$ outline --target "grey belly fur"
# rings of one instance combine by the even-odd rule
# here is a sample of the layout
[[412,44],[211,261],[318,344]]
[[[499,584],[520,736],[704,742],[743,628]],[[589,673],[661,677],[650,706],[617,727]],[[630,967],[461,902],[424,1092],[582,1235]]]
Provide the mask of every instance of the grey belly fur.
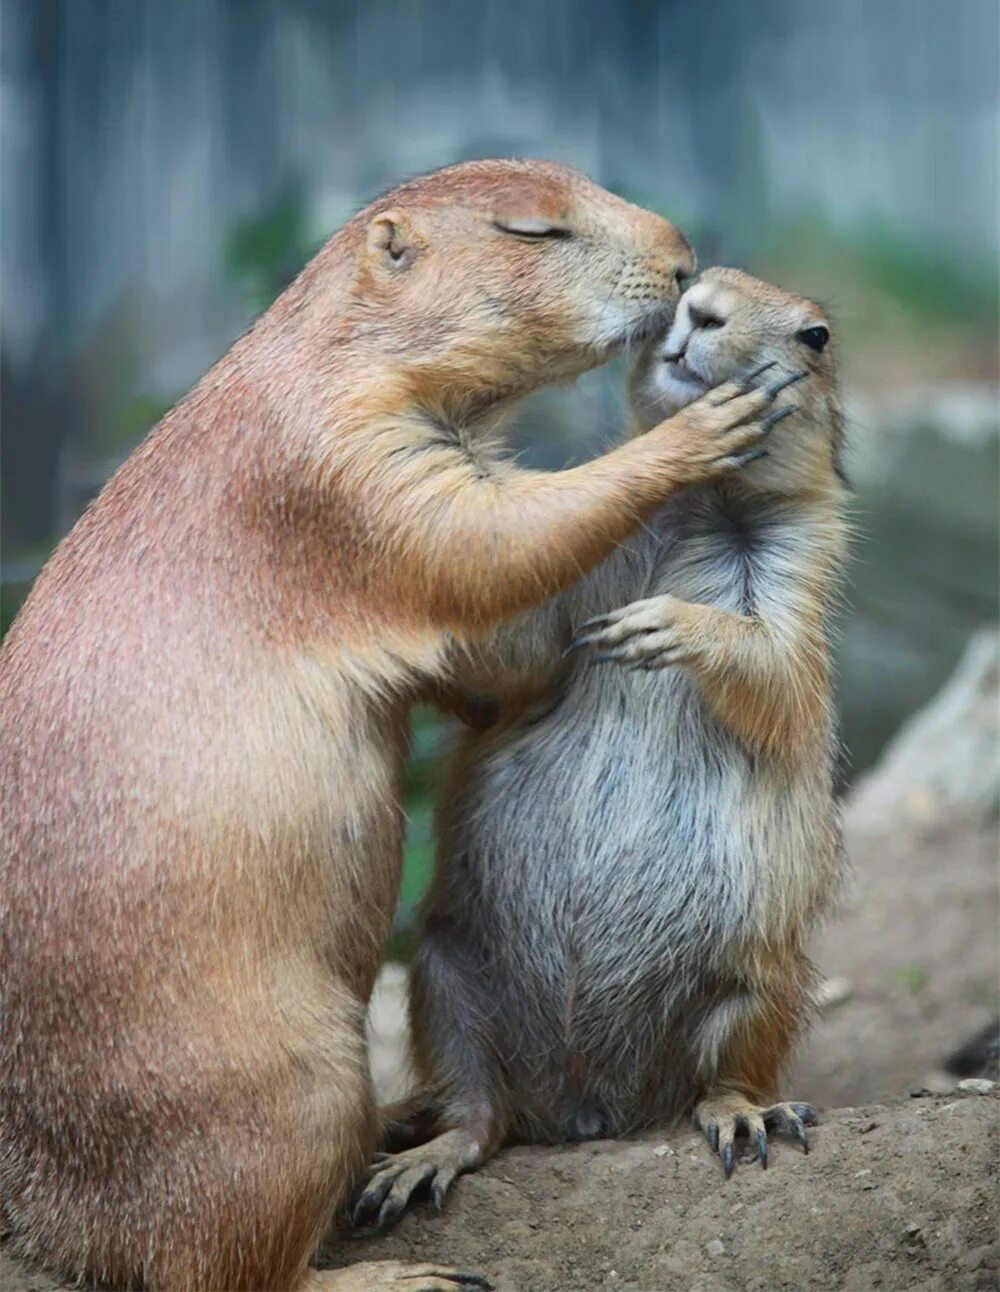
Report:
[[[551,707],[530,714],[468,768],[447,864],[449,903],[485,985],[492,1033],[510,1091],[515,1136],[527,1139],[589,1138],[676,1116],[689,1108],[710,1046],[711,1021],[721,1009],[738,1009],[743,986],[724,965],[726,950],[756,927],[759,902],[771,900],[780,877],[770,865],[776,841],[806,857],[829,847],[833,827],[796,810],[801,795],[829,794],[830,766],[779,773],[715,723],[684,668],[645,673],[576,659]],[[744,516],[735,527],[707,493],[665,507],[650,530],[590,575],[574,592],[573,621],[661,592],[745,613],[767,563],[759,560],[769,529]]]

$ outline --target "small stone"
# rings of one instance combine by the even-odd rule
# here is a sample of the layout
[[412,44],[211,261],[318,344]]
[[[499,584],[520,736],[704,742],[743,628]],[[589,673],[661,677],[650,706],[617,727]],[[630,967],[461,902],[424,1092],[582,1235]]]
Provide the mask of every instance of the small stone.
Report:
[[957,1089],[964,1092],[980,1095],[988,1094],[996,1088],[998,1083],[984,1078],[970,1078],[960,1081],[957,1085]]
[[654,1149],[653,1152],[654,1156],[661,1158],[667,1156],[671,1156],[675,1155],[673,1149],[666,1144],[661,1144]]
[[919,1085],[910,1087],[908,1092],[911,1098],[925,1098],[931,1096],[932,1092],[924,1085]]
[[824,979],[820,984],[816,994],[817,1004],[821,1011],[835,1008],[850,999],[853,994],[853,985],[850,980],[844,977],[833,977],[835,978]]
[[879,1127],[879,1122],[875,1120],[871,1120],[860,1128],[860,1134],[867,1134]]
[[725,1248],[723,1242],[718,1239],[714,1239],[706,1244],[705,1249],[706,1253],[710,1256],[715,1257],[722,1256],[725,1252]]
[[854,1173],[854,1179],[863,1178],[872,1174],[872,1168],[863,1168]]

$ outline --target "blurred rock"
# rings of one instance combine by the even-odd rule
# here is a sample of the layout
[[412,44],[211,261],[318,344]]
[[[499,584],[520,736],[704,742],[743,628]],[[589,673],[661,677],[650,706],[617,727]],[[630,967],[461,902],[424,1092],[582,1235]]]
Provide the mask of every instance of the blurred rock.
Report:
[[[860,780],[845,807],[845,833],[852,874],[839,908],[813,943],[812,954],[826,977],[850,976],[854,991],[837,1009],[823,1012],[798,1056],[787,1088],[825,1107],[890,1097],[917,1083],[933,1092],[955,1088],[947,1057],[996,1031],[999,954],[997,942],[997,812],[1000,801],[1000,636],[992,627],[973,634],[956,669],[939,694],[902,726],[874,770]],[[960,1076],[991,1077],[994,1073],[970,1062]]]
[[979,1095],[985,1095],[989,1094],[997,1088],[997,1083],[987,1079],[975,1079],[971,1078],[960,1081],[957,1086],[958,1091]]
[[838,699],[846,747],[855,773],[868,771],[907,718],[936,695],[954,670],[971,634],[984,624],[997,622],[1000,581],[997,536],[997,500],[1000,477],[1000,409],[996,381],[942,382],[934,386],[912,382],[886,386],[876,394],[848,391],[848,471],[852,485],[851,518],[856,532],[847,571],[846,610],[840,624]]
[[862,778],[850,799],[850,819],[854,828],[883,828],[887,822],[930,820],[955,810],[982,824],[995,818],[1000,807],[1000,634],[993,627],[974,634],[954,674],[937,697],[904,724],[874,771]]
[[835,977],[821,980],[815,992],[815,1000],[817,1008],[822,1012],[832,1010],[845,1003],[852,997],[854,989],[853,985],[847,977]]

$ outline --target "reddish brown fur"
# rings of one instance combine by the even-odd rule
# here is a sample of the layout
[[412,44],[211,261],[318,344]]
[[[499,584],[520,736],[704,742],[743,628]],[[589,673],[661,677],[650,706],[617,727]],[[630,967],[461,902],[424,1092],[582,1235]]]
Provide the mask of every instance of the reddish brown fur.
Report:
[[[309,1253],[374,1148],[375,1128],[362,1020],[397,894],[403,829],[400,797],[407,705],[445,679],[449,642],[551,596],[604,556],[672,487],[711,475],[720,454],[746,447],[756,394],[722,414],[696,409],[599,461],[555,477],[514,471],[491,452],[483,420],[492,408],[600,361],[676,299],[675,276],[692,268],[690,249],[670,224],[615,199],[573,172],[544,163],[488,162],[454,168],[401,187],[338,232],[276,303],[133,454],[48,563],[4,645],[0,678],[5,730],[0,765],[5,840],[0,868],[0,956],[4,1025],[0,1048],[0,1198],[21,1250],[71,1275],[167,1289],[335,1287],[445,1286],[390,1266],[307,1275]],[[557,252],[497,231],[491,221],[527,215],[569,223],[578,236]]]

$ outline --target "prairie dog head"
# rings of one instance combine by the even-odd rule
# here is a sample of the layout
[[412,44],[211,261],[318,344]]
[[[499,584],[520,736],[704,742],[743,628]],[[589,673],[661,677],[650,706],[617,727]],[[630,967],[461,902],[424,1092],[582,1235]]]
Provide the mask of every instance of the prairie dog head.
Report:
[[719,384],[762,364],[774,363],[774,379],[805,371],[806,377],[788,390],[787,402],[797,404],[801,413],[778,426],[769,445],[769,457],[754,465],[754,477],[775,474],[782,459],[787,467],[804,465],[806,455],[811,461],[819,429],[823,434],[824,456],[839,473],[842,427],[830,324],[821,308],[813,302],[732,268],[709,268],[684,292],[667,336],[644,346],[634,366],[630,381],[631,408],[638,430],[646,431]]
[[551,382],[571,378],[613,356],[620,348],[663,331],[672,319],[684,280],[694,271],[694,255],[684,236],[668,221],[621,200],[572,169],[549,162],[492,160],[457,165],[402,185],[353,220],[355,270],[352,291],[360,316],[368,319],[365,343],[405,370],[428,398],[482,407],[501,399],[520,396]]

